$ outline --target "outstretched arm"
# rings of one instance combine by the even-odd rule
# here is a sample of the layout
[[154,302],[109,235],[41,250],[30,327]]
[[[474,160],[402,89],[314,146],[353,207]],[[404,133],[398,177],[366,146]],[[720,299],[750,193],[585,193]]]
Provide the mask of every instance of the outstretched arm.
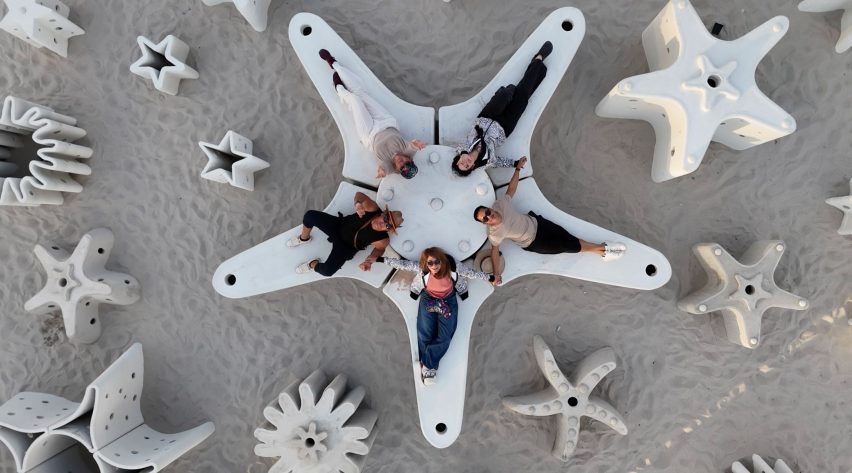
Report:
[[373,243],[373,249],[370,254],[359,266],[360,269],[364,271],[369,271],[373,263],[377,261],[384,253],[389,244],[389,239],[383,239]]
[[354,207],[356,212],[359,216],[363,216],[366,212],[370,212],[374,211],[379,210],[379,205],[368,196],[361,192],[356,192],[354,199]]
[[513,174],[507,189],[506,194],[509,198],[513,198],[518,186],[520,178],[520,171],[524,166],[528,159],[525,155],[519,160],[515,166],[515,171]]
[[[490,252],[494,279],[491,283],[495,286],[502,284],[502,278],[501,272],[499,266],[499,260],[500,256],[499,245],[492,245]],[[516,172],[515,176],[516,178],[517,174]]]

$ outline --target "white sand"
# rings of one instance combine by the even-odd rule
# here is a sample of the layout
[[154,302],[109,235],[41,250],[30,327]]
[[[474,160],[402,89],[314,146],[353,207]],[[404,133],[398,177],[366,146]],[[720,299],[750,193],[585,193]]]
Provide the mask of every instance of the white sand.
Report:
[[[543,116],[532,145],[537,181],[554,204],[578,216],[660,249],[670,258],[675,272],[670,284],[654,292],[641,292],[552,277],[527,277],[499,289],[482,307],[473,332],[465,423],[459,440],[447,450],[433,450],[419,432],[403,319],[379,291],[351,281],[331,281],[244,300],[227,300],[215,294],[209,280],[219,262],[298,223],[304,209],[324,207],[340,180],[342,146],[337,129],[289,45],[286,26],[293,13],[310,10],[326,19],[390,88],[413,103],[436,106],[463,101],[487,83],[536,25],[562,2],[542,0],[407,0],[278,1],[272,6],[269,31],[259,35],[230,7],[207,8],[197,0],[67,0],[74,20],[88,32],[71,41],[68,61],[0,33],[0,91],[43,103],[77,117],[95,151],[84,192],[58,207],[0,210],[0,402],[22,390],[38,390],[78,398],[86,384],[135,340],[144,343],[147,369],[143,410],[152,426],[171,432],[211,419],[218,428],[213,437],[170,467],[169,472],[265,472],[268,464],[254,456],[252,430],[262,423],[261,409],[287,385],[319,367],[368,387],[368,402],[380,414],[378,438],[364,470],[374,472],[716,472],[753,453],[786,459],[797,472],[847,472],[852,470],[852,327],[846,325],[852,306],[852,239],[835,234],[842,215],[822,201],[846,193],[852,172],[852,53],[834,53],[840,15],[798,13],[795,0],[694,2],[706,24],[722,20],[728,38],[739,36],[779,13],[791,17],[790,32],[759,66],[758,85],[799,121],[796,134],[742,153],[713,144],[698,172],[660,185],[650,180],[653,131],[643,122],[597,119],[593,107],[619,79],[647,71],[639,36],[665,1],[584,0],[574,4],[585,13],[589,31],[568,73]],[[52,345],[42,339],[62,332],[54,318],[28,315],[22,307],[45,280],[30,249],[37,242],[55,241],[70,249],[87,230],[108,225],[118,238],[111,265],[136,276],[144,287],[141,301],[129,307],[102,307],[104,335],[95,345],[74,347],[62,333]],[[772,310],[764,317],[762,345],[752,352],[723,340],[719,318],[678,312],[674,301],[703,283],[704,275],[689,250],[693,243],[716,240],[738,256],[754,239],[783,238],[789,246],[778,272],[779,285],[812,300],[808,312]],[[530,349],[533,334],[542,334],[566,370],[598,347],[613,346],[619,357],[619,368],[602,383],[602,391],[624,415],[631,433],[625,438],[594,422],[584,426],[577,452],[567,467],[549,455],[555,421],[520,416],[502,407],[499,398],[544,386]],[[205,161],[196,141],[219,139],[229,127],[255,140],[257,154],[271,161],[252,194],[198,178]],[[179,97],[164,96],[127,70],[138,54],[135,38],[139,33],[157,40],[172,32],[190,44],[200,80],[183,82]],[[13,472],[11,456],[0,448],[0,473]]]

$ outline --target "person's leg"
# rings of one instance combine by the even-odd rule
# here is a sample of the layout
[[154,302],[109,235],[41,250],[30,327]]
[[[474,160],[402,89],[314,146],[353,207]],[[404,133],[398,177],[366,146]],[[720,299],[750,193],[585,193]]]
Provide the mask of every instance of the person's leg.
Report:
[[590,252],[595,253],[601,256],[604,256],[606,251],[606,245],[602,244],[597,244],[593,243],[580,239],[578,239],[580,246],[579,252]]
[[309,237],[313,228],[317,227],[327,235],[332,236],[336,234],[339,227],[339,217],[331,215],[321,211],[309,210],[304,215],[302,224],[303,226],[300,237],[305,242]]
[[536,236],[532,243],[524,249],[527,251],[543,254],[577,253],[582,251],[582,242],[577,238],[562,227],[540,216],[530,212],[529,214],[535,218],[537,222]]
[[445,318],[441,316],[435,316],[438,320],[438,333],[433,343],[428,346],[427,350],[430,360],[435,365],[429,367],[437,369],[441,360],[448,350],[457,327],[458,319],[458,307],[457,296],[454,292],[446,300],[450,308],[450,318]]
[[432,360],[428,348],[435,338],[437,333],[437,322],[435,319],[441,317],[434,313],[428,312],[425,305],[425,295],[421,295],[419,301],[417,324],[418,352],[420,361],[426,368],[433,369],[437,368],[437,362]]
[[546,65],[540,60],[533,60],[527,68],[523,77],[516,87],[512,99],[498,118],[494,118],[502,125],[507,136],[511,134],[527,107],[529,100],[540,84],[544,79],[546,75],[547,69]]
[[356,130],[362,143],[366,146],[370,146],[375,123],[374,119],[360,96],[348,90],[342,86],[337,86],[337,91],[338,95],[351,111]]
[[346,89],[353,93],[360,95],[366,95],[366,92],[364,84],[358,75],[338,62],[334,62],[333,70],[337,72],[344,83]]
[[395,118],[377,101],[369,95],[359,77],[353,72],[336,61],[333,67],[338,72],[345,87],[337,86],[337,93],[352,111],[356,127],[362,142],[369,147],[375,134],[382,130],[392,127],[398,128],[398,124]]
[[319,274],[328,277],[336,273],[345,263],[353,258],[358,251],[341,242],[334,241],[331,253],[329,255],[326,261],[317,263],[313,269]]
[[511,100],[514,93],[515,87],[514,85],[500,87],[478,115],[480,117],[496,120],[505,109]]

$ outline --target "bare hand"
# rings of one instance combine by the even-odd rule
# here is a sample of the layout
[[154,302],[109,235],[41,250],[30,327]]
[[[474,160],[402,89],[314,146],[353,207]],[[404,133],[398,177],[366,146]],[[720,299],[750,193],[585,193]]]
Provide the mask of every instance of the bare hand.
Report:
[[366,213],[366,212],[361,202],[356,202],[354,208],[356,213],[359,217],[363,217]]
[[519,170],[523,169],[528,160],[528,158],[527,156],[523,156],[518,162],[516,166],[516,169]]
[[386,173],[384,168],[383,166],[379,166],[377,170],[376,178],[382,178],[386,177]]
[[502,279],[501,275],[495,275],[495,279],[494,280],[491,284],[495,287],[501,285],[502,283]]
[[371,267],[373,263],[369,258],[363,262],[359,265],[359,268],[363,271],[367,272],[371,270]]
[[428,145],[424,142],[418,139],[416,139],[411,141],[412,145],[418,149],[422,149]]

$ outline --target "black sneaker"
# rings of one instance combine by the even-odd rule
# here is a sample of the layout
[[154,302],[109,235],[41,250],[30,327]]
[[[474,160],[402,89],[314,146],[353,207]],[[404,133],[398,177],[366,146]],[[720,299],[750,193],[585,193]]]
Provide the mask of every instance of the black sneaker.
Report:
[[335,88],[339,85],[344,87],[345,89],[346,87],[342,80],[337,72],[336,71],[333,75],[333,83],[335,87]]
[[319,53],[320,58],[327,62],[329,66],[329,67],[333,67],[334,62],[336,61],[334,57],[332,56],[328,50],[324,49],[322,49]]
[[542,61],[548,57],[551,53],[553,49],[553,45],[550,41],[546,41],[539,50],[534,57],[535,60],[540,55]]

